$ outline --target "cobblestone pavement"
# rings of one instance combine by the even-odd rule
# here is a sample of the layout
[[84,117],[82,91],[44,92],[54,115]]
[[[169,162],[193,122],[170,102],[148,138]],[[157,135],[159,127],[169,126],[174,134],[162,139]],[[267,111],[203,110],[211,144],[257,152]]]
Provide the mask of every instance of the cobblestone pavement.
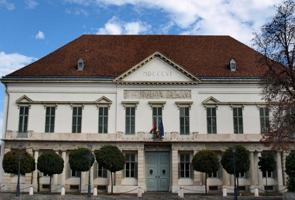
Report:
[[[96,197],[92,197],[88,198],[87,195],[76,195],[68,194],[62,197],[63,196],[58,195],[38,194],[31,196],[24,194],[19,197],[16,197],[15,194],[9,193],[0,193],[0,200],[181,200],[176,194],[166,193],[145,193],[142,198],[139,198],[135,195],[99,195]],[[183,200],[232,200],[234,196],[223,197],[219,195],[185,195],[185,199]],[[240,200],[282,200],[282,196],[274,196],[260,197],[256,198],[252,196],[241,196],[237,198]]]

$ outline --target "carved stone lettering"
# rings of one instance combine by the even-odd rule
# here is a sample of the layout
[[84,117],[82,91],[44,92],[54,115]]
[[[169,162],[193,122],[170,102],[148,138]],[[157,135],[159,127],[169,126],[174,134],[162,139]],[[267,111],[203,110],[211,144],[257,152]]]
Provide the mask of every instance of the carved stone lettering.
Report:
[[124,93],[124,99],[191,99],[191,91],[189,90],[125,90]]

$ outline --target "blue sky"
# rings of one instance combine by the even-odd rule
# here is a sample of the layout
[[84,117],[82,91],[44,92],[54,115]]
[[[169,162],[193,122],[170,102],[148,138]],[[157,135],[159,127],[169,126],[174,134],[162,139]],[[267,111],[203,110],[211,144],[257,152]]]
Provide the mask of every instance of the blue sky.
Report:
[[[274,5],[280,3],[280,0],[0,0],[0,77],[4,75],[26,65],[58,48],[82,34],[176,34],[199,35],[230,35],[250,46],[253,33],[259,31],[259,27],[269,20],[275,11]],[[1,84],[0,91],[0,131],[3,119],[3,99],[4,88]]]

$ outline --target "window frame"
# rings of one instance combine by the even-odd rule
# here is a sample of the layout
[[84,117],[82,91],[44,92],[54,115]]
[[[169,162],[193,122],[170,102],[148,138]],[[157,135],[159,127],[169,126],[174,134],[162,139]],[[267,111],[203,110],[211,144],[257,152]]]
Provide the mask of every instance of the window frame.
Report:
[[190,133],[190,106],[180,106],[179,109],[179,115],[180,135],[189,135]]
[[243,114],[243,108],[242,106],[240,107],[232,107],[233,111],[233,124],[234,134],[243,134],[244,132]]
[[137,152],[124,152],[125,157],[124,172],[124,177],[127,178],[137,178],[138,176],[138,156]]
[[[72,133],[81,133],[82,131],[82,122],[83,110],[83,106],[73,106],[72,109],[73,110],[72,113]],[[75,113],[76,108],[77,110]]]
[[125,134],[130,135],[131,135],[135,134],[136,118],[136,106],[125,106]]
[[[215,106],[207,106],[206,109],[207,128],[207,133],[210,134],[217,134],[217,107]],[[212,111],[214,108],[214,112]]]
[[270,123],[269,114],[270,112],[268,107],[259,107],[259,111],[260,123],[260,133],[263,134],[267,133],[270,127]]
[[109,115],[109,107],[107,106],[98,106],[98,133],[101,134],[107,134],[108,132]]
[[28,105],[20,105],[19,108],[19,117],[18,132],[21,133],[27,133],[28,131],[29,116],[29,112],[30,106]]
[[[55,120],[56,110],[56,106],[45,106],[45,133],[53,133],[55,130]],[[49,109],[49,114],[48,112]]]
[[191,161],[192,157],[192,153],[190,152],[179,152],[179,173],[178,177],[181,178],[192,178],[193,174],[192,169],[192,165]]

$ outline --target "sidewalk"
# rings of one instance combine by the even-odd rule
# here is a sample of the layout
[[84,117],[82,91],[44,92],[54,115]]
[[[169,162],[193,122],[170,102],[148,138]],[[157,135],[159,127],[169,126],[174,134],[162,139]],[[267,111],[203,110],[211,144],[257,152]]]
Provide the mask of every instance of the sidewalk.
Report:
[[[91,196],[92,197],[88,198],[87,195],[80,195],[66,194],[65,196],[61,196],[56,194],[52,195],[46,194],[36,194],[32,196],[30,196],[27,194],[22,194],[19,198],[15,197],[15,194],[11,193],[0,193],[0,200],[20,200],[18,199],[25,200],[180,200],[180,199],[176,194],[166,193],[145,193],[142,198],[139,198],[135,195],[128,195],[124,194],[118,195],[113,195],[99,194],[99,195],[95,197]],[[224,197],[216,195],[207,195],[209,196],[201,195],[185,195],[185,196],[184,200],[232,200],[233,196]],[[272,196],[260,197],[256,198],[253,196],[239,196],[238,199],[241,200],[255,200],[253,199],[262,200],[282,200],[282,196]]]

